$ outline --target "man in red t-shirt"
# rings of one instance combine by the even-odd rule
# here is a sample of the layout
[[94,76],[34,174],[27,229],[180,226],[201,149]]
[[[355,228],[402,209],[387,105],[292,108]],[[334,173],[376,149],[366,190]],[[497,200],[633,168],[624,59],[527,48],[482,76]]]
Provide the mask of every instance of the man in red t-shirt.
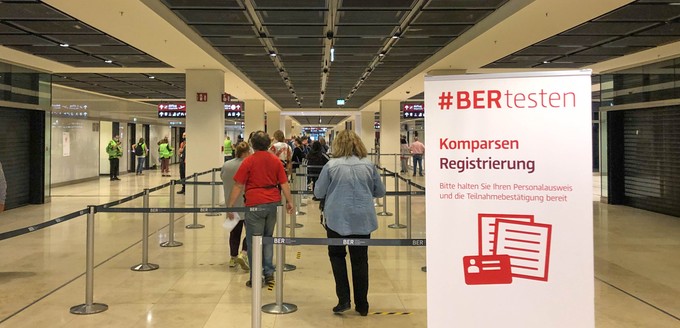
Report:
[[[269,137],[263,130],[254,133],[249,141],[255,152],[251,155],[245,158],[233,178],[235,182],[230,195],[227,207],[233,207],[243,188],[245,188],[245,206],[252,206],[265,207],[266,211],[246,212],[245,216],[246,232],[246,238],[248,246],[248,259],[252,260],[252,237],[254,233],[258,233],[265,237],[272,237],[276,221],[277,206],[281,203],[281,190],[287,200],[286,209],[288,213],[292,215],[293,203],[286,173],[278,158],[268,151],[271,142]],[[273,252],[273,245],[269,244],[263,246],[263,271],[266,284],[274,281]],[[234,217],[232,213],[227,213],[230,220]],[[251,287],[251,279],[245,284]]]

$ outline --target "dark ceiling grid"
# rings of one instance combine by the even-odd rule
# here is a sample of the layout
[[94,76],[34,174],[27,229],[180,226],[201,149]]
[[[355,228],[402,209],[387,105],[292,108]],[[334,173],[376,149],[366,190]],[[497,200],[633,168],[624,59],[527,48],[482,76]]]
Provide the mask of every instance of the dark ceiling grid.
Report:
[[52,81],[56,84],[129,99],[168,99],[168,101],[185,98],[185,74],[174,74],[170,73],[156,74],[120,73],[111,74],[81,73],[73,74],[54,74]]
[[[306,107],[336,108],[335,99],[345,98],[347,108],[359,108],[450,42],[507,2],[507,0],[290,0],[246,0],[218,1],[162,0],[165,5],[203,37],[228,60],[283,108]],[[330,48],[335,51],[334,61],[330,61]]]
[[5,1],[0,2],[0,45],[75,67],[107,67],[111,66],[126,67],[168,67],[170,66],[151,56],[100,31],[50,6],[39,1]]
[[677,1],[671,0],[638,0],[622,7],[523,49],[485,66],[485,68],[579,68],[618,57],[634,53],[680,40],[680,6],[676,5]]

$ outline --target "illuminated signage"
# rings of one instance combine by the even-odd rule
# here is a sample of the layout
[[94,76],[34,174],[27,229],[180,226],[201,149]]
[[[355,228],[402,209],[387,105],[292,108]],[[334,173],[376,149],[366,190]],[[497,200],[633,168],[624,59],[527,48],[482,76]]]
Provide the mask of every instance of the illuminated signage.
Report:
[[401,102],[402,118],[424,118],[424,102]]
[[239,102],[227,102],[224,104],[225,118],[241,118],[243,117],[243,113],[242,113],[245,109],[244,102],[237,101]]
[[158,118],[186,118],[186,103],[163,103],[158,105]]

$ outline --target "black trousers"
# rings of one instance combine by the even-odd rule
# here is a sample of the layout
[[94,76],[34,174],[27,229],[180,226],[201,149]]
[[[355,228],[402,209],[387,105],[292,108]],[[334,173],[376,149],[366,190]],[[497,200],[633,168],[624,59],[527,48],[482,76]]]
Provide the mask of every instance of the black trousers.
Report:
[[110,163],[110,178],[113,179],[118,177],[119,167],[119,158],[111,158],[109,159]]
[[[186,164],[183,162],[181,162],[179,166],[180,178],[180,179],[184,180],[186,177]],[[185,185],[186,184],[182,183],[182,189],[180,190],[184,191],[185,189]]]
[[[230,233],[229,243],[230,249],[230,256],[234,257],[238,256],[239,250],[239,245],[241,242],[241,237],[244,225],[244,220],[239,220],[239,221]],[[242,251],[247,251],[247,247],[246,238],[244,237],[242,241]],[[245,215],[245,213],[240,213],[240,215]]]
[[[368,246],[328,246],[328,251],[336,286],[336,294],[340,304],[350,303],[350,289],[346,261],[346,247],[349,248],[354,296],[354,302],[357,310],[361,312],[368,311],[369,305],[367,298],[369,283]],[[327,235],[328,238],[348,238],[369,239],[371,235],[354,235],[342,236],[336,232],[326,227]]]

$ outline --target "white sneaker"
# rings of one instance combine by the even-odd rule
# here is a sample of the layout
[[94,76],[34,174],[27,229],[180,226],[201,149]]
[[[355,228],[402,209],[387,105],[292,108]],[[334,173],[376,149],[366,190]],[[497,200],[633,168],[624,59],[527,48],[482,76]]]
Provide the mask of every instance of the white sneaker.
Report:
[[235,260],[236,264],[240,265],[241,269],[245,271],[249,271],[249,269],[248,258],[246,254],[240,254]]
[[237,263],[237,258],[235,257],[231,257],[229,261],[229,267],[232,268],[236,267]]

